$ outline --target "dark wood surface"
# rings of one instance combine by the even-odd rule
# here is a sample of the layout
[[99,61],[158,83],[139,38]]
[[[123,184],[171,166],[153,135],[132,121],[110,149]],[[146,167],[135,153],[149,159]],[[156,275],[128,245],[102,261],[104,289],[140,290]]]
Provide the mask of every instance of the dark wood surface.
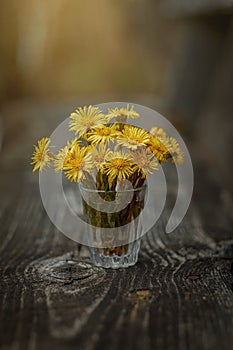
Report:
[[[189,212],[180,226],[174,233],[164,234],[164,227],[171,208],[167,208],[156,226],[144,237],[138,263],[134,267],[118,270],[109,270],[95,267],[90,263],[88,251],[84,246],[79,252],[76,244],[57,231],[47,216],[40,199],[37,175],[31,173],[29,163],[31,144],[36,142],[35,136],[49,134],[66,113],[66,108],[57,109],[49,107],[43,109],[41,116],[38,120],[34,119],[34,128],[27,123],[28,116],[39,116],[42,106],[30,109],[22,107],[15,112],[16,118],[14,123],[7,119],[13,107],[4,110],[5,136],[1,156],[0,259],[0,349],[4,350],[97,349],[152,349],[185,350],[190,349],[229,350],[233,343],[233,321],[232,317],[233,305],[233,280],[230,270],[233,254],[232,213],[232,199],[230,193],[215,181],[214,176],[205,167],[198,164],[195,171],[195,193]],[[15,138],[10,137],[16,124],[19,128]]]

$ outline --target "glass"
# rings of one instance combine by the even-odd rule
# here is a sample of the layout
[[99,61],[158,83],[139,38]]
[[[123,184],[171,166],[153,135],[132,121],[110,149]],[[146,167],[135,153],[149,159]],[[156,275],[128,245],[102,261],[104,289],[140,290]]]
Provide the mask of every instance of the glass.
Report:
[[85,233],[90,238],[89,243],[92,262],[97,266],[108,268],[121,268],[131,266],[137,263],[140,246],[140,242],[142,231],[142,226],[140,216],[141,211],[143,210],[145,201],[147,186],[145,185],[139,188],[116,191],[107,191],[84,188],[83,184],[79,186],[82,197],[82,218],[87,224]]

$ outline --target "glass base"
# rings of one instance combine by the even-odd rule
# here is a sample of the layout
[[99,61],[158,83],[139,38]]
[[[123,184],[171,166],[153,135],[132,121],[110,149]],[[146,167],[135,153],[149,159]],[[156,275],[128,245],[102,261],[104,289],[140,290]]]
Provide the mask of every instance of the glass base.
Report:
[[91,259],[94,265],[99,267],[116,269],[120,268],[124,268],[135,265],[138,259],[138,255],[140,247],[140,240],[138,240],[128,244],[127,246],[117,247],[113,249],[103,248],[98,248],[90,247],[90,253]]

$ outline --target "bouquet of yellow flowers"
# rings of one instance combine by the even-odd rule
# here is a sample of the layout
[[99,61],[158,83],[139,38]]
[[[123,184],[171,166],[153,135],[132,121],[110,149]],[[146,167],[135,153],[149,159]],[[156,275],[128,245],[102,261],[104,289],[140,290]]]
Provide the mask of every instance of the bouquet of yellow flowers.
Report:
[[[38,141],[32,157],[33,171],[42,170],[48,166],[52,165],[56,172],[63,171],[69,181],[79,183],[82,190],[98,191],[98,195],[105,201],[113,202],[119,194],[129,189],[129,184],[133,191],[133,196],[128,204],[123,209],[107,212],[100,207],[93,207],[90,201],[83,197],[83,204],[85,221],[91,224],[94,230],[98,228],[118,228],[115,234],[96,238],[96,247],[102,247],[98,251],[104,258],[112,256],[119,259],[117,267],[123,266],[126,260],[128,265],[134,264],[128,257],[124,261],[124,257],[129,251],[129,233],[125,227],[138,217],[144,205],[145,191],[145,183],[148,176],[158,169],[158,164],[170,161],[178,163],[183,163],[183,154],[176,140],[168,136],[162,128],[153,127],[148,131],[139,127],[127,124],[127,120],[141,117],[129,104],[126,108],[116,108],[110,109],[104,114],[98,107],[90,106],[76,109],[70,116],[69,129],[75,133],[75,137],[68,141],[66,145],[55,154],[51,150],[48,136]],[[89,197],[96,198],[93,191],[88,193]],[[104,267],[112,267],[110,263],[105,262]],[[105,246],[102,250],[104,240]],[[103,262],[98,264],[102,266]]]
[[76,136],[73,140],[67,142],[66,146],[60,150],[56,155],[50,150],[50,139],[45,137],[38,141],[32,157],[33,171],[42,170],[47,166],[53,165],[56,172],[63,171],[69,181],[81,182],[87,185],[88,187],[93,186],[97,189],[102,190],[114,190],[119,182],[126,179],[131,182],[134,188],[141,187],[148,175],[158,169],[158,162],[163,163],[169,161],[179,163],[183,163],[183,154],[177,142],[174,138],[168,136],[162,128],[153,127],[149,132],[141,128],[126,124],[128,118],[138,118],[139,114],[135,111],[133,106],[128,105],[127,108],[121,108],[109,109],[106,115],[97,107],[91,106],[80,108],[70,115],[70,131],[74,131]]

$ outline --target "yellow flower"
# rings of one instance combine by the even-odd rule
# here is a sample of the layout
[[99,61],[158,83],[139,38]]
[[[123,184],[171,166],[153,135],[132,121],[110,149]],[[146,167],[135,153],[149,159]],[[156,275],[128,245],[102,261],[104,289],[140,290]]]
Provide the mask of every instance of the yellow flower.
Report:
[[96,148],[92,148],[89,153],[92,159],[94,167],[95,166],[98,170],[111,153],[111,151],[107,146],[107,144],[100,143]]
[[168,137],[163,140],[162,141],[165,147],[166,147],[170,154],[172,158],[172,161],[173,163],[182,164],[184,160],[183,153],[180,148],[178,142],[172,137]]
[[143,178],[147,178],[149,174],[151,174],[154,172],[153,171],[158,169],[158,162],[154,157],[153,153],[150,152],[144,148],[141,147],[141,148],[132,153],[132,158],[134,162],[136,165],[136,169],[141,173]]
[[160,137],[164,138],[168,136],[167,135],[165,131],[161,128],[156,127],[152,127],[150,131],[150,134],[156,137],[157,137],[161,138]]
[[81,136],[93,128],[98,127],[103,127],[108,121],[108,119],[102,112],[98,107],[94,107],[90,105],[91,106],[84,106],[83,108],[79,107],[75,112],[70,115],[71,120],[69,124],[70,128],[70,131],[75,131],[75,134],[79,134],[79,136]]
[[106,174],[108,177],[109,186],[111,187],[112,184],[115,179],[120,180],[127,179],[134,171],[134,169],[131,155],[122,151],[114,151],[116,152],[111,152],[106,158],[106,162],[102,165],[101,169],[100,169],[102,173]]
[[150,134],[154,136],[153,141],[151,147],[148,148],[154,153],[158,160],[162,161],[162,162],[167,160],[170,156],[172,158],[172,162],[175,163],[182,164],[184,159],[183,158],[183,153],[180,148],[178,143],[174,138],[170,137],[168,137],[166,133],[163,129],[155,127],[151,127]]
[[33,172],[37,171],[38,170],[40,171],[44,169],[49,164],[52,159],[52,155],[50,152],[48,147],[50,143],[50,139],[47,137],[43,137],[42,139],[38,141],[38,145],[34,145],[34,151],[32,157],[32,164],[34,165]]
[[151,136],[150,140],[147,146],[148,146],[148,150],[153,153],[156,159],[160,162],[166,162],[170,155],[168,150],[167,148],[161,140],[157,137]]
[[54,160],[54,164],[55,172],[57,172],[63,169],[64,165],[68,161],[69,155],[69,153],[73,147],[80,144],[80,140],[76,138],[71,141],[68,141],[65,147],[61,149],[55,157]]
[[85,174],[86,172],[90,172],[93,166],[92,159],[89,153],[88,154],[89,148],[87,147],[80,147],[77,145],[72,148],[68,154],[67,154],[65,163],[63,165],[63,169],[65,170],[65,174],[68,179],[72,182],[79,182],[85,178]]
[[134,110],[134,106],[132,104],[131,109],[129,105],[127,105],[127,108],[120,108],[108,109],[108,116],[110,119],[115,118],[116,118],[116,121],[120,123],[125,123],[127,118],[131,118],[134,119],[139,117],[141,115]]
[[142,146],[146,146],[147,144],[150,140],[150,134],[146,131],[140,128],[127,125],[126,125],[123,131],[122,132],[121,138],[117,139],[117,143],[123,146],[127,147],[132,150],[136,150],[138,147]]
[[117,136],[121,135],[121,134],[117,129],[115,125],[113,124],[114,125],[99,127],[101,128],[96,128],[89,132],[87,138],[88,141],[95,145],[99,143],[109,143],[109,141],[113,141]]

